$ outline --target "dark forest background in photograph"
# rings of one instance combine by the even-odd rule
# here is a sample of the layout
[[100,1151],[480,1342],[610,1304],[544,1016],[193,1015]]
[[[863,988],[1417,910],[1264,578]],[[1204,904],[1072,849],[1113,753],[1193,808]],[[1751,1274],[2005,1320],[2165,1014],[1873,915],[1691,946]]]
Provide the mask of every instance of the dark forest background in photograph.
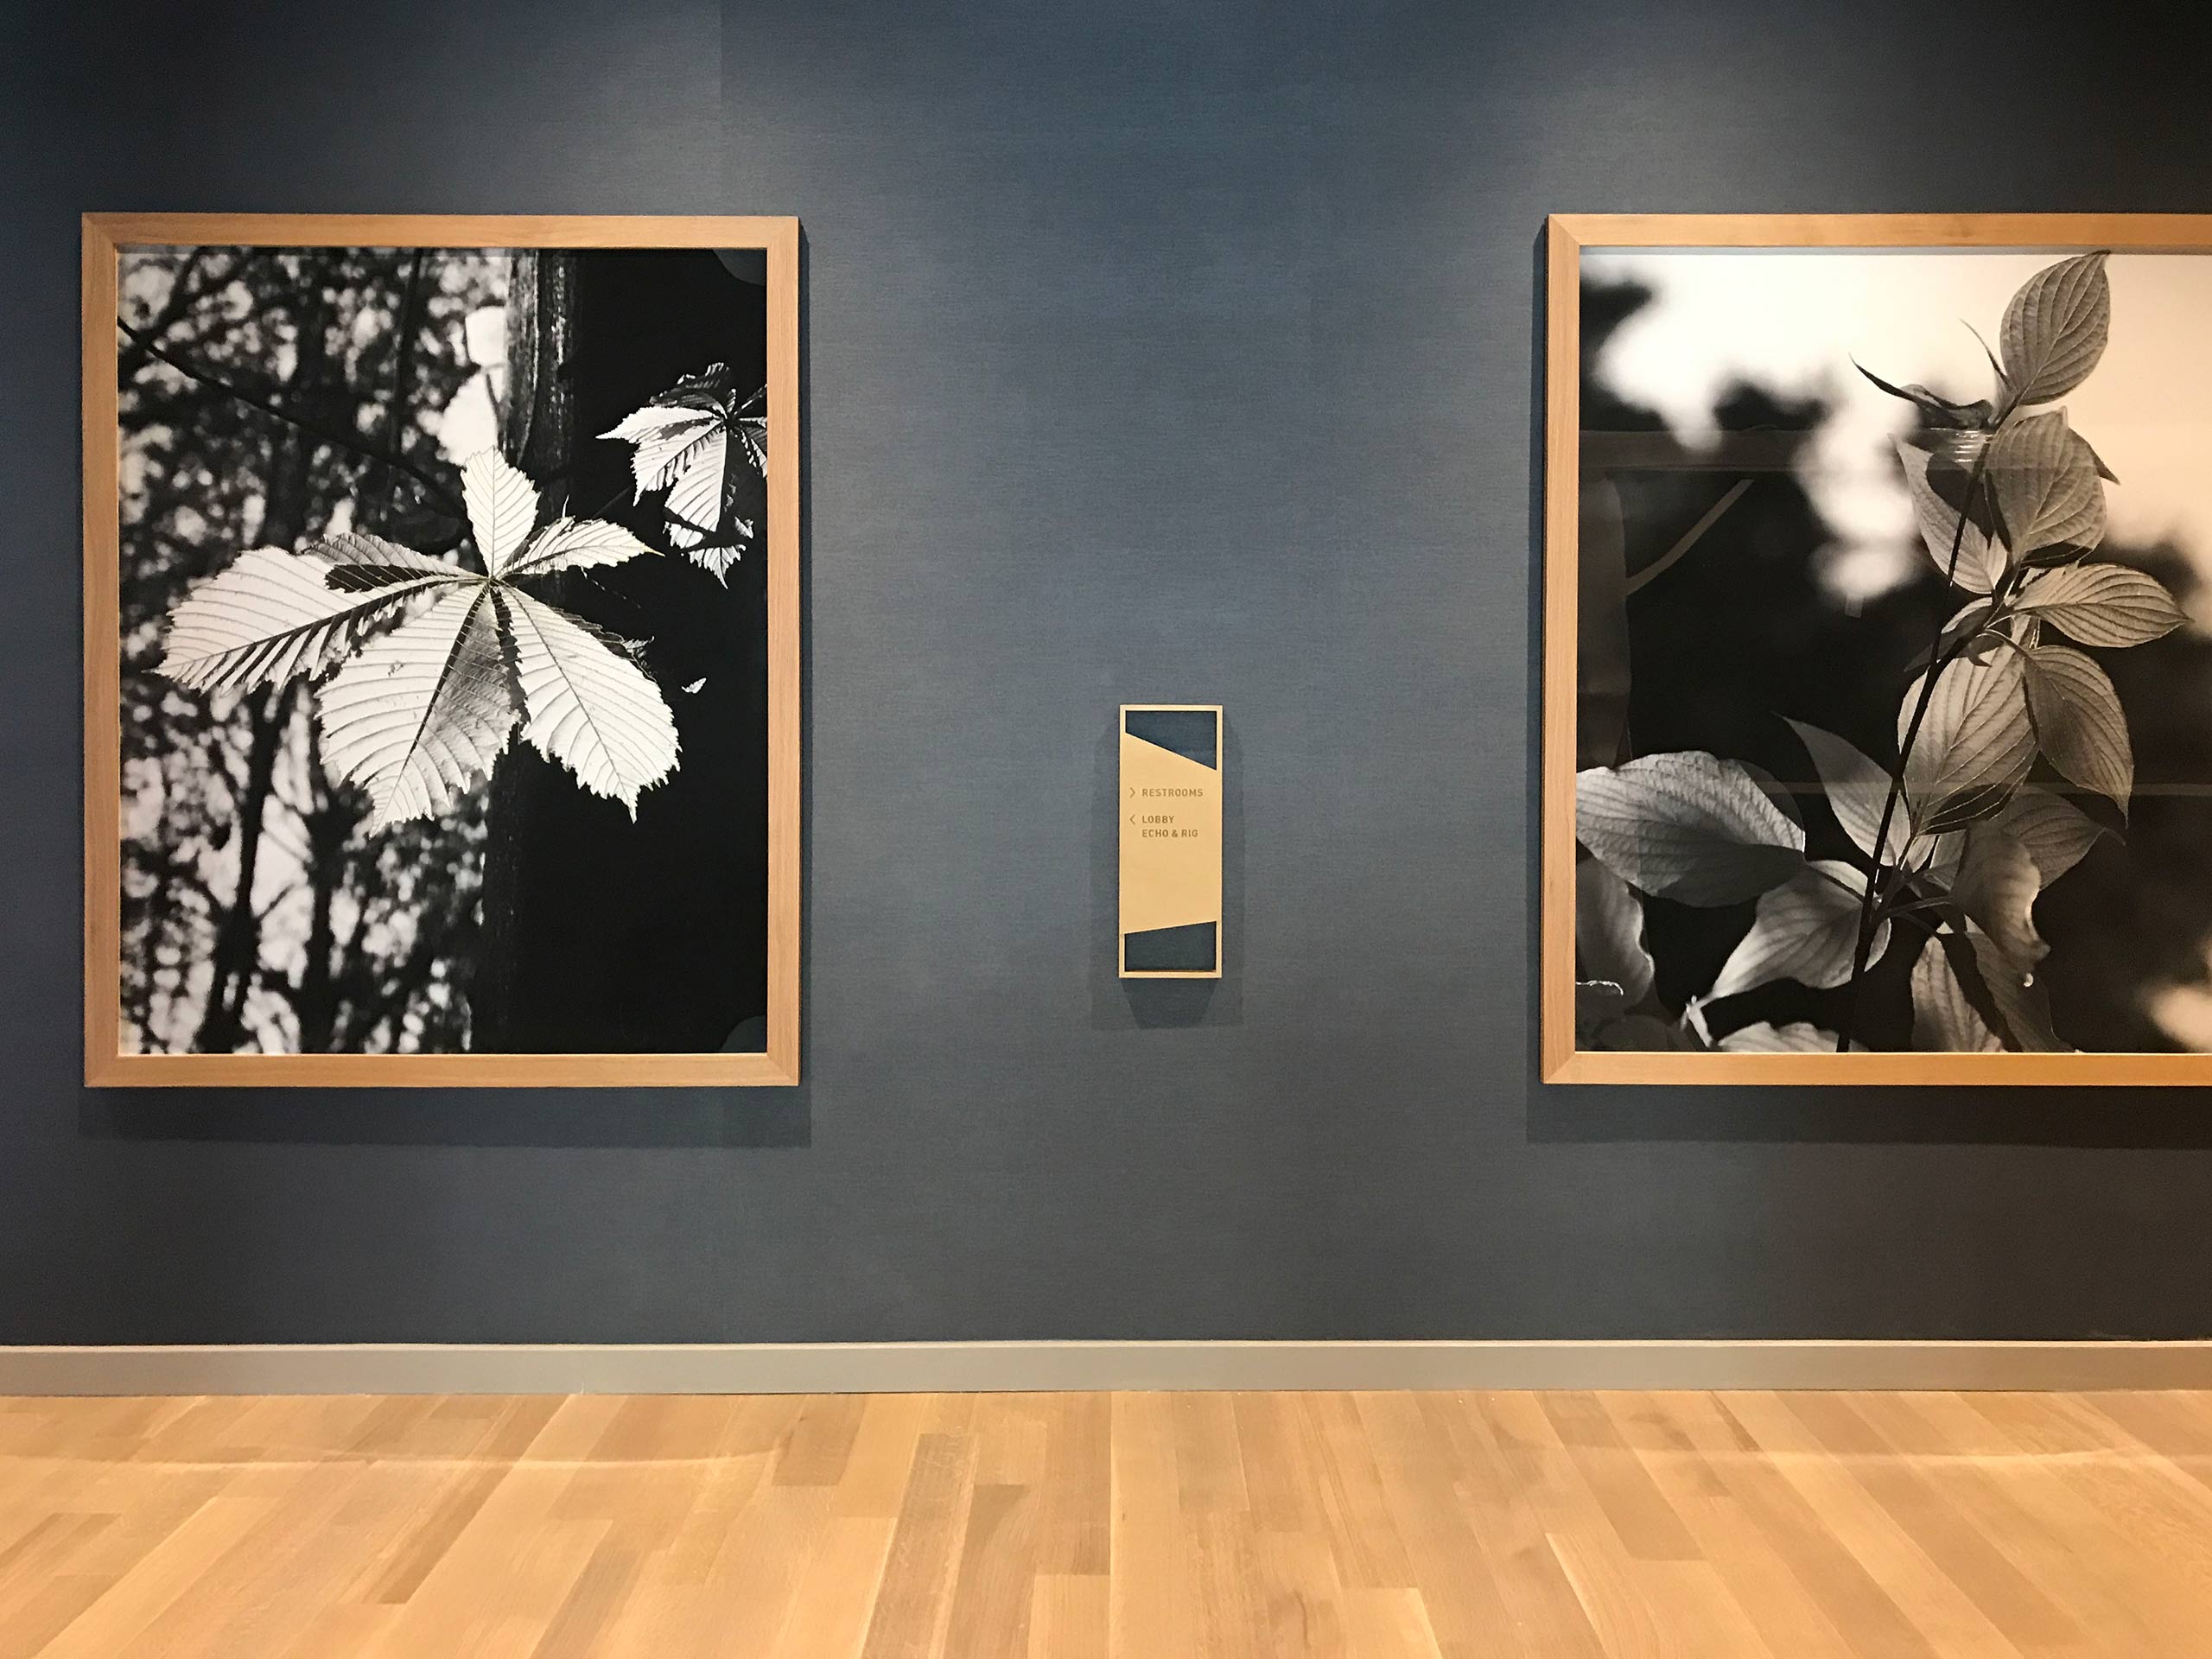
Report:
[[2212,356],[2212,260],[2200,256],[1684,249],[1584,254],[1577,794],[1577,1045],[1586,1048],[2212,1051],[2212,550],[2211,427],[2202,405]]
[[125,1052],[698,1052],[762,1048],[766,989],[766,270],[760,254],[677,249],[561,250],[162,246],[124,249],[119,275],[123,1046]]

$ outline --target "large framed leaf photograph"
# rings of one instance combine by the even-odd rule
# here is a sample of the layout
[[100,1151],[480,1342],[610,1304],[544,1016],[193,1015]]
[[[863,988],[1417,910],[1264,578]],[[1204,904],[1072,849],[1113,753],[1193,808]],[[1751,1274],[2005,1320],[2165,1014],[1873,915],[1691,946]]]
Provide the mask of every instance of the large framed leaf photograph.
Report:
[[2212,218],[2185,216],[1564,216],[1549,225],[1541,1046],[1548,1081],[2212,1083]]
[[798,1081],[799,864],[798,228],[792,219],[424,218],[92,214],[84,220],[86,1079],[92,1084],[785,1084]]

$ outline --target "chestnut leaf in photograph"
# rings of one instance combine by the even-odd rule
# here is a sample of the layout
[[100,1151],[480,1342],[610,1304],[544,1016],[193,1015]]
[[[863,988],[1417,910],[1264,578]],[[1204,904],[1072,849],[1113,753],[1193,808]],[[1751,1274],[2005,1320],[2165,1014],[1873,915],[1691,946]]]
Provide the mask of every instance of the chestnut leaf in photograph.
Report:
[[326,765],[370,795],[372,831],[446,812],[491,770],[518,726],[525,741],[571,772],[586,791],[621,802],[634,818],[640,793],[671,773],[679,763],[676,724],[657,685],[637,661],[637,649],[525,589],[528,580],[619,563],[652,550],[625,529],[605,520],[560,517],[540,526],[537,488],[497,453],[483,452],[462,466],[463,498],[481,569],[473,569],[362,532],[330,536],[300,550],[255,548],[190,591],[169,616],[160,671],[192,690],[233,693],[303,677],[312,683]]
[[687,377],[600,436],[631,443],[636,500],[665,491],[662,509],[668,543],[721,582],[755,534],[754,523],[736,516],[739,489],[747,473],[765,477],[766,463],[766,387],[741,400],[730,370],[718,362],[698,374]]

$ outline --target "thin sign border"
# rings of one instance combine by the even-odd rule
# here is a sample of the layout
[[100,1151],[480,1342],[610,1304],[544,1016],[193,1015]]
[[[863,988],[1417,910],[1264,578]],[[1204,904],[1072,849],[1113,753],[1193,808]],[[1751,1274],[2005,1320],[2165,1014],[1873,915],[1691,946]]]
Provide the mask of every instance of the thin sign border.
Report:
[[[1226,925],[1224,894],[1217,891],[1215,908],[1223,913],[1216,918],[1215,964],[1211,970],[1130,970],[1125,963],[1128,934],[1121,930],[1117,905],[1116,933],[1117,977],[1122,980],[1195,980],[1217,981],[1225,977]],[[1223,705],[1181,703],[1126,703],[1119,705],[1117,718],[1117,745],[1127,739],[1127,716],[1133,712],[1208,712],[1214,717],[1217,791],[1222,794],[1217,806],[1226,812],[1226,762]],[[1224,847],[1216,845],[1217,880]],[[1117,815],[1123,810],[1117,785]],[[1121,880],[1117,851],[1117,884]]]
[[1565,213],[1548,219],[1539,988],[1539,1075],[1546,1084],[2192,1085],[2212,1084],[2212,1054],[1886,1052],[1833,1054],[1578,1051],[1573,1033],[1573,829],[1580,475],[1580,256],[1586,248],[1986,248],[2192,252],[2212,251],[2212,214],[1591,214]]
[[[800,1081],[801,811],[799,220],[789,216],[725,217],[87,213],[82,217],[85,763],[84,981],[85,1083],[95,1086],[777,1086]],[[119,251],[124,245],[426,246],[762,249],[767,263],[768,509],[767,581],[768,867],[766,1047],[756,1053],[362,1055],[124,1054],[121,1052],[119,459],[117,315]]]

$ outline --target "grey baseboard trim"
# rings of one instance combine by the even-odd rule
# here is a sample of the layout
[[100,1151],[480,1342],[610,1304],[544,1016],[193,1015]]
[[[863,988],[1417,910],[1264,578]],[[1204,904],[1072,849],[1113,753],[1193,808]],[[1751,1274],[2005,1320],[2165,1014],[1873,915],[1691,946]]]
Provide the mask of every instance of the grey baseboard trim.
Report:
[[1078,1390],[1599,1389],[1827,1389],[2050,1390],[2212,1388],[2212,1342],[2002,1342],[1652,1340],[1603,1341],[1268,1342],[1265,1341],[1027,1342],[758,1344],[308,1344],[0,1347],[0,1395],[963,1392]]

